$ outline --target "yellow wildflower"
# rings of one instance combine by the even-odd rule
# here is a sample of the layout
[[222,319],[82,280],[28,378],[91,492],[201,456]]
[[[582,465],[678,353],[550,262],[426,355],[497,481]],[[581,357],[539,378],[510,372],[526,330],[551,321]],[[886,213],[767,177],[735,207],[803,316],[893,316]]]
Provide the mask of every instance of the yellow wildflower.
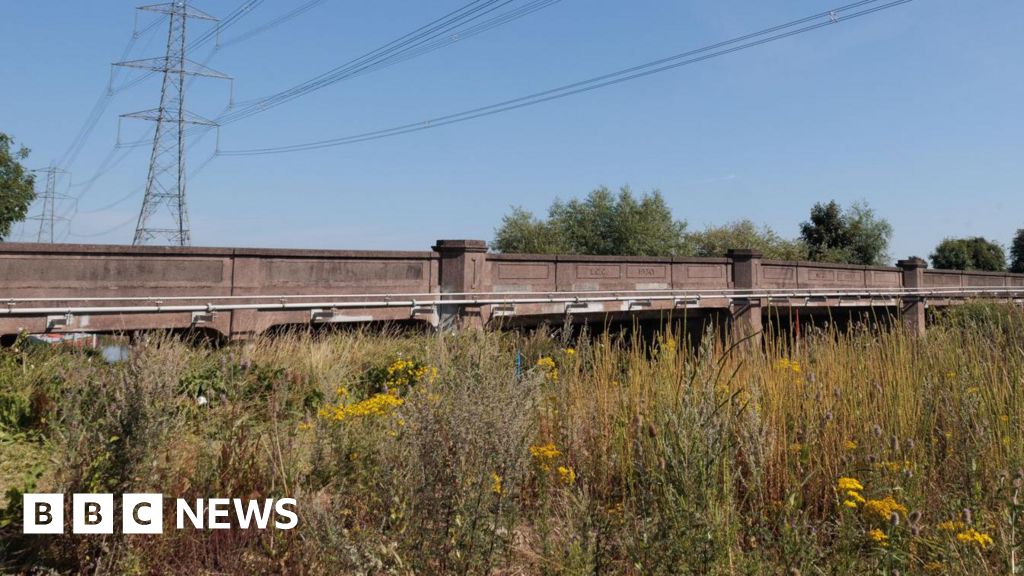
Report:
[[570,347],[571,348],[566,348],[564,352],[568,356],[573,356],[577,353],[575,349]]
[[862,484],[857,479],[850,477],[842,477],[838,479],[837,487],[839,491],[845,492],[850,490],[861,491],[864,489]]
[[856,509],[858,505],[857,503],[851,500],[844,500],[843,505],[848,508],[852,509]]
[[877,528],[871,530],[866,533],[867,537],[880,545],[885,546],[888,539],[888,536],[881,530]]
[[848,450],[855,450],[858,446],[856,442],[852,440],[847,440],[844,444],[845,449]]
[[907,508],[894,500],[891,495],[880,500],[874,499],[866,501],[863,506],[863,513],[871,519],[883,523],[888,522],[894,513],[899,515],[905,517],[907,513]]
[[993,544],[993,539],[987,534],[979,532],[972,528],[956,534],[956,538],[959,542],[973,544],[982,549],[986,549]]
[[562,454],[554,444],[549,442],[548,444],[530,446],[529,451],[541,469],[545,471],[550,471],[550,462]]
[[403,404],[404,400],[391,393],[382,393],[370,397],[365,400],[349,405],[339,404],[322,407],[319,412],[321,418],[330,419],[341,421],[353,418],[376,416],[384,416]]
[[500,495],[503,493],[502,477],[495,472],[492,472],[491,476],[492,482],[492,493]]
[[574,484],[576,479],[576,475],[574,469],[571,467],[559,466],[557,470],[559,475],[560,481],[564,484],[570,486]]
[[557,382],[559,378],[559,374],[558,369],[553,359],[549,357],[543,357],[538,360],[536,365],[544,370],[548,379],[553,382]]
[[859,504],[865,504],[865,499],[858,492],[851,490],[847,492],[847,497],[855,502]]
[[948,520],[941,523],[939,523],[936,527],[940,530],[948,532],[955,532],[963,530],[965,528],[965,524],[961,521],[957,520]]
[[539,460],[548,460],[556,458],[561,455],[561,453],[554,444],[549,442],[548,444],[530,446],[529,451],[533,457]]

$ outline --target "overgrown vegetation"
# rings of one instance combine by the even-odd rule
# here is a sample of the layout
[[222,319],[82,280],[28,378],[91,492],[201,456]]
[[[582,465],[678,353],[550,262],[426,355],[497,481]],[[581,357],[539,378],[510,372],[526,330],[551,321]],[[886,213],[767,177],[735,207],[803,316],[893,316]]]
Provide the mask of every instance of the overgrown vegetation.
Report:
[[[1021,493],[1024,471],[1024,335],[1018,315],[980,307],[938,321],[923,339],[890,332],[813,333],[798,342],[781,336],[770,338],[765,351],[725,351],[710,338],[696,350],[668,330],[648,341],[486,333],[402,337],[384,334],[291,335],[217,350],[156,338],[133,346],[127,362],[111,364],[83,351],[17,347],[0,351],[0,485],[9,497],[0,518],[0,570],[104,574],[897,574],[1008,574],[1020,571]],[[297,497],[301,524],[294,531],[167,530],[161,536],[22,536],[20,492],[161,492],[170,497]]]

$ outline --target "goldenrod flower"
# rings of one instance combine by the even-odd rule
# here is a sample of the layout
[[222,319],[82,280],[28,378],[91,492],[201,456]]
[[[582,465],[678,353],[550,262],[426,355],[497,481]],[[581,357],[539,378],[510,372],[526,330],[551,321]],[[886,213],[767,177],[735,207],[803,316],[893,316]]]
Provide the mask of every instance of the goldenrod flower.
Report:
[[855,491],[861,491],[864,489],[862,484],[857,479],[850,477],[842,477],[838,479],[837,485],[838,491],[844,492],[852,490]]
[[548,460],[556,458],[561,455],[561,453],[554,444],[549,442],[548,444],[530,446],[529,451],[533,457],[539,460]]
[[879,544],[885,546],[885,541],[888,540],[888,536],[881,530],[877,528],[871,530],[866,533],[867,537]]
[[859,506],[858,505],[855,501],[849,500],[845,500],[843,503],[844,506],[851,509],[855,509]]
[[557,382],[559,378],[559,371],[553,359],[549,357],[543,357],[538,360],[536,365],[545,371],[547,379],[553,382]]
[[575,349],[570,347],[571,348],[566,348],[564,352],[568,356],[573,356],[577,353]]
[[988,534],[982,533],[972,528],[955,535],[957,540],[962,543],[973,544],[982,549],[986,549],[993,544],[993,539]]
[[554,444],[549,442],[549,443],[542,445],[529,446],[529,451],[541,469],[545,471],[550,471],[550,462],[562,454]]
[[863,506],[863,513],[870,519],[883,523],[888,523],[894,513],[905,517],[908,511],[905,506],[895,501],[891,495],[880,500],[874,499],[866,501]]
[[855,450],[858,446],[856,442],[852,440],[847,440],[844,444],[844,448],[847,450]]
[[502,477],[495,472],[492,472],[491,476],[492,482],[492,493],[500,495],[503,493]]
[[560,466],[557,470],[559,475],[560,481],[564,484],[570,486],[574,484],[576,479],[576,475],[574,469],[571,467]]
[[384,416],[403,404],[404,400],[391,393],[383,393],[374,395],[367,399],[350,405],[339,404],[322,407],[318,413],[321,418],[330,419],[341,421],[348,419],[375,416]]
[[965,524],[961,521],[957,520],[947,520],[936,525],[936,527],[940,530],[948,532],[955,532],[963,530],[965,528]]

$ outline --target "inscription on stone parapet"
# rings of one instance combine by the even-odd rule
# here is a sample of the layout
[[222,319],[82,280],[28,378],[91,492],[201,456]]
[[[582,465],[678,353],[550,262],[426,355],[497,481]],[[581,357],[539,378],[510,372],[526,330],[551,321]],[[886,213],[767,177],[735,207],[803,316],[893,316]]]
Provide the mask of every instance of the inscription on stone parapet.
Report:
[[863,278],[860,271],[833,269],[821,269],[807,268],[807,281],[812,282],[839,284],[859,284],[863,282]]
[[576,271],[576,278],[583,279],[618,279],[621,275],[621,267],[618,265],[588,265],[578,264]]
[[684,269],[687,278],[694,279],[726,279],[727,269],[726,265],[709,265],[687,264]]
[[788,266],[776,266],[762,265],[761,270],[762,276],[765,280],[780,281],[791,281],[795,280],[796,274],[796,268]]
[[1004,277],[1000,276],[977,275],[965,274],[963,277],[963,286],[968,287],[1001,287],[1005,285]]
[[20,258],[0,259],[0,278],[4,278],[4,285],[12,288],[33,287],[74,286],[81,284],[89,288],[134,287],[186,286],[200,284],[218,284],[224,281],[224,262],[219,260],[174,259],[162,258],[138,258],[43,257],[31,259]]
[[901,286],[901,273],[897,271],[885,271],[869,270],[867,273],[867,282],[868,286],[897,287]]
[[551,265],[543,264],[502,263],[498,263],[498,278],[502,280],[547,280],[550,276]]
[[266,263],[267,285],[279,286],[370,286],[419,285],[425,281],[426,262],[333,261],[271,260]]
[[924,283],[926,287],[961,287],[961,275],[958,273],[952,273],[930,272],[926,271],[924,275]]
[[636,279],[665,279],[667,272],[667,266],[663,265],[627,265],[627,278]]

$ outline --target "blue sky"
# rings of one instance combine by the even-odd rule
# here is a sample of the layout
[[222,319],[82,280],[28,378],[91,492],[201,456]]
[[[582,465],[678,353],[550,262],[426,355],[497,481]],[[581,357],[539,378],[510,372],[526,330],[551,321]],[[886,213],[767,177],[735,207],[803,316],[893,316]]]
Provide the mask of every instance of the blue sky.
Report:
[[[302,153],[251,157],[216,157],[188,186],[194,245],[342,248],[426,249],[436,238],[492,238],[494,228],[512,204],[543,213],[553,199],[581,196],[600,185],[662,191],[676,214],[693,228],[747,217],[792,237],[814,201],[864,199],[895,227],[891,256],[926,255],[944,236],[985,235],[1006,244],[1024,221],[1024,33],[1024,3],[1017,1],[918,0],[884,12],[687,67],[573,97],[452,126],[364,143]],[[279,146],[365,132],[497,102],[737,36],[837,6],[823,1],[662,1],[563,0],[539,12],[426,55],[337,84],[221,129],[221,149]],[[118,59],[132,32],[135,3],[116,0],[73,2],[6,2],[0,36],[4,89],[0,91],[0,128],[33,149],[30,165],[43,166],[62,155],[108,82],[110,62]],[[291,87],[431,21],[469,0],[328,1],[289,22],[217,52],[208,65],[234,76],[235,99],[247,100]],[[144,185],[149,150],[137,147],[82,195],[66,241],[130,243],[142,194],[99,211]],[[160,85],[155,77],[114,96],[71,169],[71,184],[90,179],[117,139],[117,114],[155,107]],[[227,104],[227,84],[201,79],[189,91],[189,109],[213,117]],[[292,9],[298,3],[268,0],[225,32],[225,39],[246,32]],[[139,39],[131,58],[160,55],[162,29]],[[226,15],[243,0],[196,0],[193,4],[215,15]],[[197,167],[214,152],[214,138],[207,138],[190,152],[189,166]],[[125,120],[120,131],[126,142],[144,135],[146,123]]]

